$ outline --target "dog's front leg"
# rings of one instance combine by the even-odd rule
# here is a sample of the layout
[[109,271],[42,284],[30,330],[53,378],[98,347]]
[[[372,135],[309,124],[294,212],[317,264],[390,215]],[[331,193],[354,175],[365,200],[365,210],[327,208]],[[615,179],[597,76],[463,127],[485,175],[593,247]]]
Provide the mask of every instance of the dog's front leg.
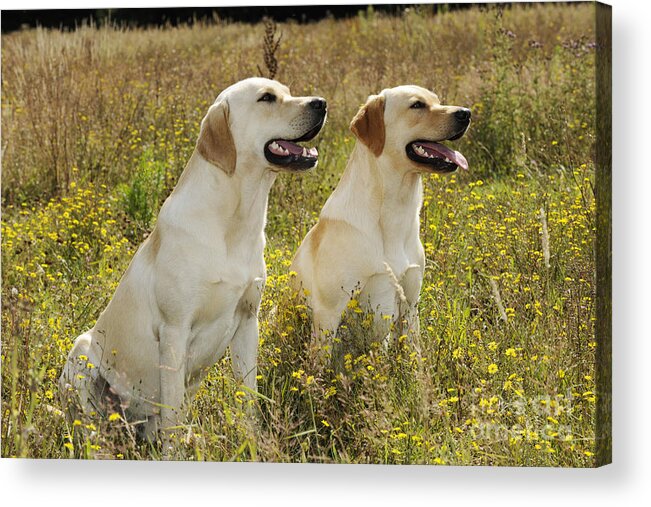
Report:
[[418,339],[420,331],[418,305],[419,296],[422,284],[423,274],[423,268],[419,265],[415,264],[410,266],[403,275],[401,282],[400,282],[404,290],[404,297],[400,302],[400,333],[409,336],[410,340]]
[[257,392],[257,358],[259,337],[259,333],[257,315],[247,315],[243,317],[230,345],[232,357],[232,368],[236,379],[252,390]]
[[181,327],[163,326],[160,333],[160,391],[162,440],[164,448],[164,456],[168,458],[171,447],[171,437],[179,422],[181,411],[183,407],[185,394],[186,347],[187,333]]
[[400,316],[400,335],[407,335],[411,341],[419,338],[420,332],[420,327],[418,306],[417,302],[412,304],[406,303],[401,305]]
[[257,360],[259,336],[258,319],[258,313],[265,281],[264,277],[256,277],[246,289],[239,306],[241,317],[240,323],[234,335],[230,345],[233,371],[236,378],[253,391],[257,391]]

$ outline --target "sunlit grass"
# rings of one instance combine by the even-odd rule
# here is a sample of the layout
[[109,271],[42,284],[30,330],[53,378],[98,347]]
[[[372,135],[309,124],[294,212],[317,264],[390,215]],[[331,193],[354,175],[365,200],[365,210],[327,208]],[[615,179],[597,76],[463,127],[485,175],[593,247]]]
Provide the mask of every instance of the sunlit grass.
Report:
[[[178,459],[336,462],[592,466],[593,462],[595,394],[594,281],[595,206],[593,192],[594,93],[591,6],[547,6],[507,9],[501,17],[477,9],[434,16],[427,10],[410,12],[396,19],[368,13],[351,20],[325,20],[312,25],[282,24],[279,79],[291,85],[294,94],[318,93],[328,98],[330,120],[319,140],[321,161],[317,171],[298,177],[280,175],[272,191],[267,230],[268,279],[260,315],[259,396],[234,383],[227,356],[212,369],[196,396],[175,448]],[[201,116],[222,87],[255,73],[261,59],[261,26],[221,24],[161,30],[82,29],[68,34],[38,30],[3,36],[2,124],[3,128],[2,314],[2,456],[160,459],[157,447],[136,442],[133,433],[117,414],[102,420],[92,416],[67,424],[59,411],[57,379],[74,338],[96,321],[193,149]],[[346,126],[367,94],[407,81],[434,88],[445,102],[472,107],[475,116],[468,136],[459,145],[472,166],[468,174],[426,177],[421,236],[428,257],[420,303],[421,336],[415,341],[402,337],[389,346],[344,349],[339,366],[317,362],[310,337],[310,309],[296,302],[290,288],[292,255],[339,178],[354,141]],[[366,318],[351,303],[350,337],[363,333]]]

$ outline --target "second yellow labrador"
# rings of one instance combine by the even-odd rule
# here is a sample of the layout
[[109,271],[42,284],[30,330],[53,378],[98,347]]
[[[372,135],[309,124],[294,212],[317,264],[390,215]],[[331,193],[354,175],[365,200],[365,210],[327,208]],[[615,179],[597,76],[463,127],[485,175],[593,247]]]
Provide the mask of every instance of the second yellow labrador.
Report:
[[369,97],[349,126],[358,140],[338,185],[322,209],[318,222],[309,232],[297,251],[291,269],[297,273],[297,286],[301,287],[313,312],[315,335],[335,336],[343,314],[352,297],[357,299],[361,308],[374,314],[374,340],[381,340],[389,335],[392,322],[394,331],[401,334],[418,330],[417,306],[425,264],[425,253],[419,237],[419,214],[423,198],[421,175],[431,173],[451,173],[459,168],[468,169],[468,163],[462,154],[444,145],[442,141],[455,140],[463,136],[470,124],[471,110],[462,107],[442,105],[436,94],[418,86],[398,86]]

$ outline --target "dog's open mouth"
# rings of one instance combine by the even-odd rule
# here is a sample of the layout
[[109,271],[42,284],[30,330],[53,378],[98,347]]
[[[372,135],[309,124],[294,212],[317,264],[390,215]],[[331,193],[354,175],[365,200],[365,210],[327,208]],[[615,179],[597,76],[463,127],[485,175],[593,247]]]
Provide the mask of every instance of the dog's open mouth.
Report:
[[305,170],[310,169],[316,166],[318,161],[318,151],[316,147],[305,147],[296,143],[312,140],[319,132],[323,126],[323,122],[319,122],[315,127],[299,138],[293,140],[277,139],[273,139],[265,144],[264,151],[266,159],[271,163],[277,166],[292,170]]
[[418,163],[428,165],[432,171],[437,172],[447,173],[456,171],[459,167],[468,171],[468,163],[465,157],[459,152],[439,143],[431,141],[422,141],[420,140],[409,143],[406,148],[407,156],[412,160]]

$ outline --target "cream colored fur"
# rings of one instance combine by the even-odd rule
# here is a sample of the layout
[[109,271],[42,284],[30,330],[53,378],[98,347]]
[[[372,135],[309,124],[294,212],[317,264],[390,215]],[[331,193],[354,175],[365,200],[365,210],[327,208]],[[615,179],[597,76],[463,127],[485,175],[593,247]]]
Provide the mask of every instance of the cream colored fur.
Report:
[[[234,84],[219,95],[203,120],[197,146],[175,188],[163,205],[152,233],[136,252],[113,297],[92,328],[77,338],[61,377],[60,386],[65,402],[78,393],[83,411],[105,413],[110,399],[116,404],[110,410],[119,410],[132,422],[142,422],[145,436],[153,439],[159,429],[172,429],[182,420],[181,415],[210,367],[230,348],[234,373],[249,389],[256,390],[256,363],[258,343],[258,311],[266,276],[263,255],[268,194],[280,168],[269,163],[263,154],[265,143],[274,138],[293,139],[304,134],[314,115],[308,106],[312,97],[292,97],[287,87],[268,79],[254,78]],[[278,97],[273,104],[257,100],[267,91]]]
[[[295,256],[291,269],[297,273],[296,288],[303,291],[313,311],[314,331],[317,336],[335,336],[349,300],[355,297],[363,309],[374,313],[374,327],[372,339],[380,341],[388,336],[391,328],[396,335],[418,332],[418,314],[417,307],[426,261],[419,235],[420,222],[419,215],[423,200],[422,173],[432,172],[426,167],[409,159],[405,152],[406,144],[416,140],[442,140],[454,135],[459,126],[452,115],[461,108],[441,105],[437,96],[428,90],[412,85],[383,90],[380,95],[371,96],[352,122],[351,129],[358,139],[338,185],[323,207],[318,222],[306,235]],[[421,111],[409,108],[417,99],[426,105]]]

